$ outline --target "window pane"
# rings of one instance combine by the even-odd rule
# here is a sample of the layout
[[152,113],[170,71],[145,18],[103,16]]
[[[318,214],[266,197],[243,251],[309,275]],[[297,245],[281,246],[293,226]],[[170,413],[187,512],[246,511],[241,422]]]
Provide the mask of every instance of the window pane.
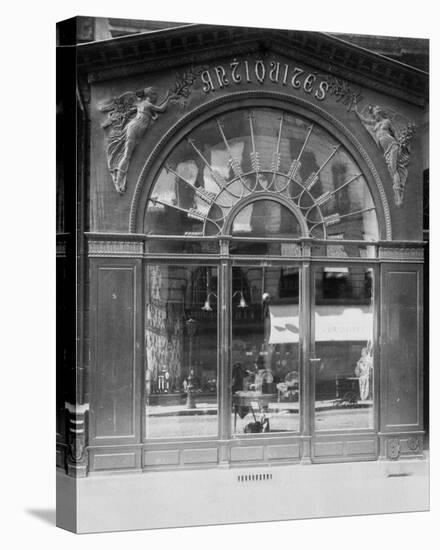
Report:
[[168,253],[175,254],[179,253],[186,254],[219,254],[219,245],[218,241],[213,241],[197,239],[198,240],[180,240],[168,238],[167,239],[147,240],[145,246],[145,251],[148,253],[158,253],[163,254]]
[[216,302],[217,286],[217,267],[149,265],[147,269],[146,310],[146,369],[145,374],[146,438],[159,438],[193,436],[216,436],[218,431],[217,410],[217,318]]
[[319,360],[315,364],[315,428],[319,430],[338,429],[373,428],[374,424],[373,412],[374,382],[373,344],[373,270],[365,267],[324,267],[315,272],[315,312],[314,327],[316,356]]
[[[232,208],[243,199],[258,192],[272,193],[292,202],[301,212],[313,238],[326,238],[335,234],[342,235],[345,240],[378,240],[379,236],[376,211],[367,183],[358,164],[344,146],[325,129],[305,118],[277,109],[258,107],[254,109],[237,109],[206,121],[187,134],[166,159],[154,182],[147,206],[145,220],[145,234],[157,234],[211,236],[222,234]],[[266,214],[258,213],[266,208],[263,203],[241,211],[234,225],[234,231],[258,234],[258,226]],[[281,215],[271,206],[267,229],[263,236],[274,232]],[[283,234],[299,233],[298,228],[280,225]],[[254,216],[254,227],[248,225]]]
[[248,433],[299,431],[299,268],[273,267],[268,268],[250,267],[234,267],[233,271],[232,324],[232,435],[239,436]]
[[232,236],[238,236],[261,237],[289,237],[296,238],[301,236],[301,230],[298,221],[292,213],[285,207],[276,202],[267,200],[260,200],[252,203],[242,209],[236,216],[233,222],[232,229]]
[[234,240],[230,242],[229,247],[230,254],[235,255],[251,255],[280,256],[290,258],[295,258],[302,255],[302,249],[301,244],[289,242],[275,242],[271,240],[249,241],[244,241]]

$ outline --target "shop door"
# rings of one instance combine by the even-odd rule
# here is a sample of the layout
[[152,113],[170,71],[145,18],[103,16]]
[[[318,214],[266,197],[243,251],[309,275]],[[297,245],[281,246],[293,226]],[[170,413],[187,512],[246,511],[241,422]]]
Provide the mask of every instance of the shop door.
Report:
[[302,310],[300,293],[301,283],[301,269],[299,265],[284,265],[234,265],[231,270],[230,306],[231,346],[231,431],[232,437],[244,437],[250,434],[264,434],[281,435],[288,432],[300,432],[302,428],[301,412],[302,330],[301,316]]
[[[374,268],[367,266],[356,265],[346,266],[333,265],[315,266],[312,273],[311,344],[310,370],[312,393],[311,421],[313,435],[316,441],[321,436],[328,438],[331,434],[355,433],[360,434],[374,430],[376,426],[375,409],[375,337]],[[343,443],[337,447],[328,447],[332,452],[337,448],[345,455]]]

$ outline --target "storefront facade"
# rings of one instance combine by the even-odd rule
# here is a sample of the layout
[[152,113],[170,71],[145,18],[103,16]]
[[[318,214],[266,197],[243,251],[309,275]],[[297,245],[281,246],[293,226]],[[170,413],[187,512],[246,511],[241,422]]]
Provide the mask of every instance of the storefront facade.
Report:
[[83,222],[78,237],[79,303],[79,345],[75,369],[76,393],[60,388],[59,417],[58,465],[70,476],[181,470],[242,468],[243,475],[269,475],[269,466],[372,461],[424,460],[423,383],[423,178],[427,165],[427,74],[325,34],[193,25],[78,46],[78,114],[82,145],[78,160],[78,211]]

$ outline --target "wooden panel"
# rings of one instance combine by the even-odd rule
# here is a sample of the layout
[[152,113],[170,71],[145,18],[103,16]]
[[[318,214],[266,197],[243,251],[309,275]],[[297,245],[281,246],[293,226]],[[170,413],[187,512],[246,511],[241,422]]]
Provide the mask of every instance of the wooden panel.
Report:
[[141,351],[139,342],[141,318],[135,318],[140,310],[138,303],[140,296],[137,260],[110,260],[90,261],[95,268],[92,274],[91,301],[92,358],[91,362],[92,380],[90,427],[92,445],[110,445],[140,442],[140,395],[139,378]]
[[211,448],[207,449],[187,449],[183,451],[183,461],[185,464],[206,463],[216,463],[218,459],[218,452],[217,448]]
[[359,455],[368,455],[377,453],[376,446],[376,439],[368,439],[366,440],[357,440],[347,441],[345,445],[345,454],[350,456]]
[[314,446],[314,456],[318,457],[333,456],[343,456],[343,441],[330,441],[328,442],[316,442]]
[[359,460],[362,456],[362,460],[373,460],[377,458],[378,450],[378,441],[375,435],[371,434],[354,434],[350,435],[345,434],[326,436],[317,440],[313,443],[313,461],[322,463],[327,462],[335,462],[339,461],[348,462],[352,460]]
[[136,468],[136,452],[132,451],[130,452],[118,453],[94,454],[92,462],[92,470],[103,470],[126,469],[132,469]]
[[231,461],[240,461],[259,460],[263,460],[264,452],[264,448],[261,446],[249,446],[245,447],[231,447]]
[[382,328],[383,339],[382,354],[382,386],[384,390],[381,397],[382,401],[382,429],[392,429],[411,426],[417,428],[421,426],[421,410],[422,390],[421,379],[422,375],[421,352],[422,319],[421,314],[422,305],[420,267],[404,266],[395,267],[389,266],[384,268],[384,274],[382,300],[383,321]]
[[267,455],[269,460],[283,459],[296,458],[300,457],[300,444],[293,444],[291,445],[277,445],[269,446],[267,450]]
[[147,466],[174,465],[179,465],[179,450],[163,450],[161,451],[145,451],[144,456],[144,465]]

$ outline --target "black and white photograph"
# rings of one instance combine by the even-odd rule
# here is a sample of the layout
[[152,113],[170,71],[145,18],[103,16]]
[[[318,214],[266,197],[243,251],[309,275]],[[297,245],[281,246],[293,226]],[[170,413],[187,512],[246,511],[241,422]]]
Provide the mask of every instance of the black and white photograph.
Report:
[[[423,39],[79,16],[57,24],[57,287],[57,407],[58,525],[79,532],[200,525],[419,510],[428,510],[428,362],[423,310],[426,304],[429,170],[428,166],[429,44]],[[77,486],[75,517],[68,497],[72,483]]]
[[[46,239],[29,217],[24,227],[30,255],[15,279],[32,282],[35,302],[22,295],[13,318],[21,335],[8,362],[31,399],[20,399],[28,455],[16,460],[52,499],[52,505],[26,504],[27,523],[57,531],[59,542],[112,540],[175,547],[253,547],[316,542],[362,548],[412,544],[433,526],[433,442],[435,394],[435,304],[432,293],[434,200],[430,194],[430,133],[433,30],[408,17],[402,29],[374,5],[357,5],[327,23],[318,17],[295,19],[299,6],[277,6],[278,18],[245,17],[252,4],[219,15],[219,4],[197,17],[197,9],[124,6],[83,10],[81,3],[51,13],[52,81],[32,79],[23,108],[40,109],[31,87],[51,87],[51,141],[44,144],[44,123],[38,122],[27,139],[51,149],[51,173],[21,154],[22,169],[34,174],[23,186],[34,187],[27,199],[47,222],[51,264],[44,275],[37,244]],[[52,446],[38,445],[38,432],[51,431]],[[45,485],[40,460],[52,468],[50,485]],[[38,491],[23,480],[19,492]],[[41,299],[52,320],[43,321]],[[7,448],[23,454],[12,440]],[[45,421],[46,401],[53,417]],[[260,7],[270,15],[276,5]],[[364,11],[371,23],[361,24]]]

